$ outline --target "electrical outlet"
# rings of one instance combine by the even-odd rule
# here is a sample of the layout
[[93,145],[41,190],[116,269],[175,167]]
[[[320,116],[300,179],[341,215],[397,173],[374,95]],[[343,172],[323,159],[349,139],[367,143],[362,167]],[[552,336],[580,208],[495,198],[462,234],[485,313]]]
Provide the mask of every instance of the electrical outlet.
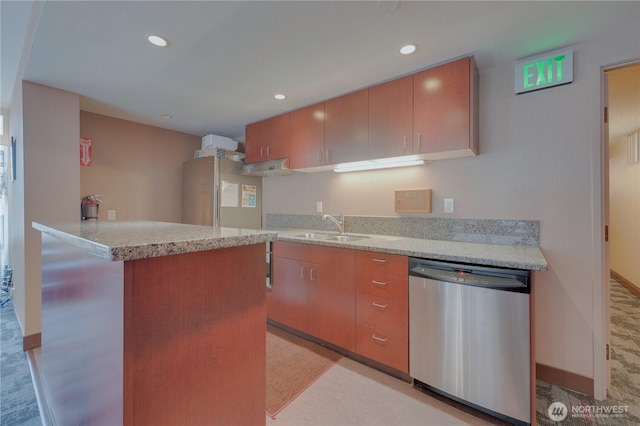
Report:
[[108,220],[116,220],[116,211],[114,210],[109,210],[107,211],[108,215]]
[[445,198],[444,201],[444,212],[447,213],[453,213],[454,211],[454,199],[452,198]]
[[323,202],[321,201],[317,201],[316,204],[316,213],[322,213],[323,211]]

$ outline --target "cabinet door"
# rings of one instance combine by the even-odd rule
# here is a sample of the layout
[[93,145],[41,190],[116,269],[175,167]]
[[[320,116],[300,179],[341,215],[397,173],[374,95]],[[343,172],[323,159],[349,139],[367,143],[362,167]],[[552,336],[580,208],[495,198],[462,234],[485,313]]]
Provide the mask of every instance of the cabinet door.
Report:
[[353,274],[330,265],[312,264],[309,277],[309,333],[321,339],[351,351],[355,351],[355,290]]
[[295,169],[320,166],[324,165],[324,142],[325,138],[324,127],[324,103],[314,105],[291,112],[290,123],[290,168]]
[[263,161],[266,159],[266,121],[262,121],[247,125],[245,132],[246,142],[245,151],[247,163],[253,163]]
[[368,159],[368,90],[361,90],[356,92],[326,101],[325,106],[325,164],[334,164]]
[[309,267],[307,263],[298,260],[279,257],[274,257],[272,261],[273,271],[272,276],[273,292],[267,292],[267,317],[273,320],[304,332],[308,332],[308,281]]
[[413,154],[413,75],[397,79],[369,88],[369,158],[373,159]]
[[290,137],[290,114],[286,113],[266,120],[266,159],[274,159],[289,157]]
[[470,102],[472,58],[468,57],[423,71],[414,75],[414,140],[416,144],[416,153],[434,153],[459,150],[468,150],[471,144],[470,113],[471,104]]

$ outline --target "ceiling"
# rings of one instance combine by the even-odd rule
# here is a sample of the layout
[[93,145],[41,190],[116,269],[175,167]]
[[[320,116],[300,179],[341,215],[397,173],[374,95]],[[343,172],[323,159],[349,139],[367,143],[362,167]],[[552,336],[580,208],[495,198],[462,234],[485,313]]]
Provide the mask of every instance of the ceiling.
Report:
[[[301,107],[468,54],[474,54],[481,72],[498,62],[509,61],[584,41],[612,26],[626,22],[640,22],[640,2],[514,1],[437,2],[384,0],[376,1],[159,1],[81,1],[16,2],[1,0],[1,107],[7,110],[14,83],[23,79],[81,94],[81,109],[89,111],[197,135],[212,133],[242,139],[246,124]],[[153,47],[144,38],[153,32],[170,40],[167,48]],[[397,51],[408,42],[419,46],[415,54],[404,56]],[[287,95],[285,101],[274,100],[275,92]]]

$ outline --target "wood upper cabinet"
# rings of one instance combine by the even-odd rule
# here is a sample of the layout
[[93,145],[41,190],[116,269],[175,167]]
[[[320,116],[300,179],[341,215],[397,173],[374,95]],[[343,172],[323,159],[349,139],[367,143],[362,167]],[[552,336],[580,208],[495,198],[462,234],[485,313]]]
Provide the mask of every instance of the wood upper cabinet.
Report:
[[272,278],[273,292],[267,292],[267,314],[268,318],[294,328],[351,351],[355,351],[355,255],[352,250],[297,243],[278,241],[273,244],[273,274]]
[[247,163],[251,163],[287,157],[289,156],[290,138],[290,112],[273,118],[254,123],[246,126],[246,159]]
[[408,155],[413,153],[413,76],[411,75],[374,86],[369,88],[369,153],[368,157],[372,159]]
[[266,120],[247,125],[245,131],[246,144],[245,149],[246,159],[247,163],[251,163],[263,161],[263,157],[266,151]]
[[[419,72],[414,75],[413,121],[414,131],[414,153],[434,154],[433,158],[445,158],[459,156],[474,155],[478,153],[477,130],[477,114],[478,74],[473,57],[467,57]],[[439,157],[437,153],[448,153]]]
[[325,164],[334,164],[362,160],[368,158],[368,89],[365,89],[325,101]]
[[324,163],[325,151],[324,153],[325,141],[324,118],[324,103],[321,103],[290,112],[290,168],[295,169],[322,166]]

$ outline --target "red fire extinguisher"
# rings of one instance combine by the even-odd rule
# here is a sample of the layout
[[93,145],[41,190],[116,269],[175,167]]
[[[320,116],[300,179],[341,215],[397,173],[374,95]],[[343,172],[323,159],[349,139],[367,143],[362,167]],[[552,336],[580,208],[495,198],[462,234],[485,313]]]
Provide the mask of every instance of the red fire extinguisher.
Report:
[[81,203],[81,220],[98,220],[99,204],[101,200],[97,199],[98,195],[93,194],[88,196],[83,197]]

